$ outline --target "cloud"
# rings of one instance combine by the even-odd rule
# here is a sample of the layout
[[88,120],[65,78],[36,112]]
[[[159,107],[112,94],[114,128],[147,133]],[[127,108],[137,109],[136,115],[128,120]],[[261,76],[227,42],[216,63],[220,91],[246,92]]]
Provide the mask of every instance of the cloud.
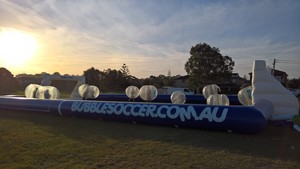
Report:
[[[114,68],[119,69],[125,62],[129,67],[132,75],[140,77],[146,77],[150,75],[166,74],[169,68],[173,74],[185,74],[184,65],[188,58],[190,48],[200,42],[206,42],[212,46],[219,47],[222,53],[231,56],[236,63],[235,71],[244,73],[250,71],[253,59],[264,59],[269,60],[273,58],[297,59],[300,43],[300,26],[298,22],[300,15],[300,2],[294,1],[275,1],[271,0],[259,1],[190,1],[179,0],[165,1],[147,0],[143,1],[135,0],[106,0],[72,1],[38,0],[8,1],[0,0],[0,25],[26,31],[34,35],[40,41],[42,49],[40,55],[37,60],[50,63],[46,71],[56,69],[57,62],[65,66],[59,70],[71,74],[80,74],[83,70],[92,66],[101,69]],[[300,72],[299,68],[288,71]]]

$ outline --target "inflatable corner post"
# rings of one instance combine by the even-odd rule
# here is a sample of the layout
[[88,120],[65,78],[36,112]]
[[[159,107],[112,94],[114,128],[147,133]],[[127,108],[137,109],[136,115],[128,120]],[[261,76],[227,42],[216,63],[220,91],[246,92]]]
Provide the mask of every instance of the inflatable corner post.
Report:
[[79,93],[79,90],[78,90],[81,85],[85,84],[85,77],[80,77],[82,78],[79,78],[76,84],[71,93],[70,98],[71,99],[82,99],[82,98]]
[[274,108],[274,112],[271,114],[270,120],[289,120],[299,113],[299,103],[297,98],[276,79],[271,75],[271,72],[266,69],[266,65],[265,61],[261,60],[254,61],[252,73],[253,73],[252,84],[252,103],[255,104],[260,100],[265,100],[271,102]]

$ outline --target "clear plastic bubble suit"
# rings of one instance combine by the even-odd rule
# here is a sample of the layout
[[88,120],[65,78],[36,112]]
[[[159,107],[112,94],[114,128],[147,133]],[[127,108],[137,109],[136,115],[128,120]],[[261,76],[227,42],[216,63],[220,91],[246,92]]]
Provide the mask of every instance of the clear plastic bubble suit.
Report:
[[135,86],[128,86],[125,91],[126,94],[128,98],[133,99],[137,98],[139,95],[139,88]]
[[238,99],[241,104],[247,106],[252,105],[252,98],[251,94],[252,92],[252,88],[253,87],[249,86],[247,87],[246,87],[242,89],[238,92]]
[[85,84],[81,85],[78,89],[79,95],[82,97],[86,99],[91,98],[95,98],[99,96],[100,92],[98,88],[98,87],[92,85]]
[[207,99],[210,95],[215,94],[219,94],[217,93],[221,91],[219,87],[220,86],[218,86],[215,84],[210,84],[212,85],[208,85],[203,88],[202,92],[203,96]]
[[37,91],[36,94],[36,98],[41,99],[48,99],[53,100],[58,99],[60,98],[60,94],[59,90],[55,87],[51,86],[40,86]]
[[227,96],[223,94],[214,94],[210,95],[207,99],[207,104],[210,105],[227,105],[228,107],[229,103],[229,100]]
[[35,84],[32,84],[28,85],[25,89],[25,97],[28,98],[36,98],[36,93],[38,89],[41,85]]
[[143,86],[142,86],[139,92],[140,97],[145,101],[151,101],[155,99],[157,97],[158,93],[156,87],[152,85],[145,85]]
[[184,104],[186,101],[186,97],[184,93],[180,91],[174,91],[171,96],[170,99],[171,97],[171,102],[174,104]]

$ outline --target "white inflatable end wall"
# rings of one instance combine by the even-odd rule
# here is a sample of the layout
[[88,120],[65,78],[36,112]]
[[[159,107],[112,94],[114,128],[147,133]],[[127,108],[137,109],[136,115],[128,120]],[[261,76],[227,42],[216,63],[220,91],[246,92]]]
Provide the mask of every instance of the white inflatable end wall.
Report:
[[299,113],[299,103],[297,98],[276,79],[271,75],[271,72],[266,69],[266,65],[265,61],[261,60],[257,60],[253,62],[252,79],[252,101],[253,105],[260,100],[266,100],[272,103],[274,110],[269,120],[289,120]]

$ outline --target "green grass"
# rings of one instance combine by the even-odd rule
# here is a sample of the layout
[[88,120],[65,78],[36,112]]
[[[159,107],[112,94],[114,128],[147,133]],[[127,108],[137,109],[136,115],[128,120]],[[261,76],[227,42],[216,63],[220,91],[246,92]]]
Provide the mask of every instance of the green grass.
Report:
[[234,168],[241,168],[245,169],[260,168],[300,168],[300,134],[290,128],[268,125],[262,133],[255,135],[249,135],[190,129],[179,129],[166,127],[137,125],[132,124],[66,117],[48,114],[28,112],[20,112],[6,111],[0,110],[0,168],[21,168],[25,169],[38,168]]
[[300,125],[300,115],[298,115],[294,117],[293,122],[296,124]]

